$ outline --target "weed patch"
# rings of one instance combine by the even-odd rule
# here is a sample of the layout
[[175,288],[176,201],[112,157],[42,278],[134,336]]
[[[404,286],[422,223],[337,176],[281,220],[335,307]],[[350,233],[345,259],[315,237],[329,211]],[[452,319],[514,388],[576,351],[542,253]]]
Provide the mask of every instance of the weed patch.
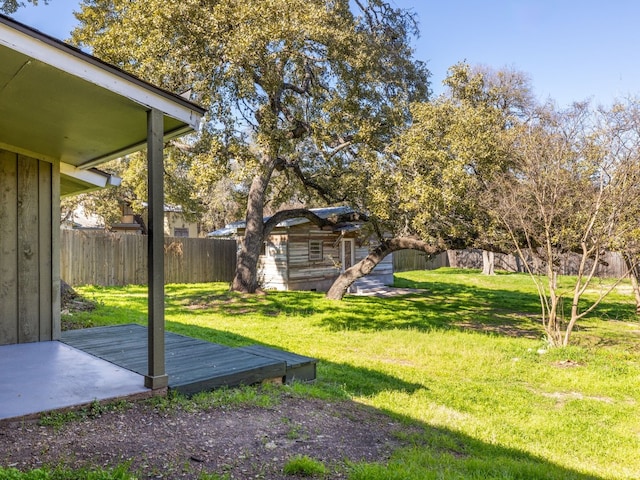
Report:
[[288,460],[284,467],[283,472],[287,475],[292,475],[306,477],[323,476],[326,472],[326,468],[323,463],[308,456],[299,455]]

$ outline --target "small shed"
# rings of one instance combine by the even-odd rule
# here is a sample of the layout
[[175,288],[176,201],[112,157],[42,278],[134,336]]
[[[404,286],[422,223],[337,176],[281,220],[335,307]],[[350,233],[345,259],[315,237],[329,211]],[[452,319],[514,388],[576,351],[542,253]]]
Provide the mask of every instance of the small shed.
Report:
[[7,345],[56,340],[61,336],[59,263],[60,200],[62,196],[106,185],[110,177],[93,167],[112,159],[147,147],[149,178],[149,371],[145,382],[150,389],[166,386],[164,366],[163,193],[163,146],[165,141],[197,129],[205,110],[189,101],[156,87],[65,43],[0,14],[0,229],[0,345]]
[[[371,247],[368,236],[363,234],[364,220],[349,206],[309,209],[322,219],[333,219],[336,225],[329,227],[320,227],[303,217],[283,221],[274,228],[263,244],[263,249],[259,258],[259,269],[260,283],[264,289],[281,290],[300,290],[327,291],[341,272],[353,265],[367,256]],[[393,284],[393,265],[392,256],[388,255],[374,270],[369,276],[370,281],[385,285]],[[239,221],[228,225],[224,228],[210,233],[214,237],[237,237],[240,242],[246,226],[245,222]]]

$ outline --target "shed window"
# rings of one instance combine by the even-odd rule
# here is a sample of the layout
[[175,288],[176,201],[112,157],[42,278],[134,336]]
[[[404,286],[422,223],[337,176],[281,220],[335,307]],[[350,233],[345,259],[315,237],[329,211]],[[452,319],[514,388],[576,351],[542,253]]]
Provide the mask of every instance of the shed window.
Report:
[[323,246],[322,241],[318,240],[309,240],[309,260],[312,261],[323,260]]
[[187,228],[174,228],[174,237],[189,237],[189,229]]

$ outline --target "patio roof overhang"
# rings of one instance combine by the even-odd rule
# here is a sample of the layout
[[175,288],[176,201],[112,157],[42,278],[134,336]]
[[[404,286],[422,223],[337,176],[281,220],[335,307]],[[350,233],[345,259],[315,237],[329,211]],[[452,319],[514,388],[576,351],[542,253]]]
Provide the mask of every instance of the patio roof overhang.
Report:
[[192,102],[154,86],[61,41],[0,15],[0,148],[59,165],[60,184],[54,174],[51,187],[52,213],[52,292],[59,294],[54,239],[58,220],[54,205],[60,194],[95,187],[104,181],[104,175],[92,168],[102,163],[146,147],[147,155],[149,213],[148,218],[148,371],[144,385],[155,390],[165,388],[169,382],[165,369],[164,336],[163,211],[163,149],[165,141],[197,129],[205,110]]
[[75,193],[88,189],[95,189],[98,185],[86,180],[91,177],[79,172],[111,160],[144,148],[147,141],[147,112],[154,109],[163,113],[162,123],[163,137],[165,141],[198,129],[200,120],[205,110],[188,100],[158,88],[54,38],[0,15],[0,147],[47,161],[60,161],[62,166],[62,195]]

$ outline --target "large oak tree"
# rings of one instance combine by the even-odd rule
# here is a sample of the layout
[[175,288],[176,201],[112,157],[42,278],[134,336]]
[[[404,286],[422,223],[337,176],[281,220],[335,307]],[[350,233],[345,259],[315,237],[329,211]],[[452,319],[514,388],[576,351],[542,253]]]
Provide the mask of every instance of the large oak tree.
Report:
[[359,158],[382,150],[409,119],[408,102],[427,99],[429,71],[412,57],[411,38],[418,32],[414,16],[381,0],[209,0],[84,0],[78,18],[82,24],[72,33],[75,43],[91,48],[94,54],[144,78],[177,92],[188,92],[191,98],[210,107],[206,133],[220,165],[236,165],[250,180],[247,191],[246,232],[240,251],[233,289],[252,293],[258,288],[257,261],[265,233],[264,204],[275,196],[274,186],[297,182],[301,191],[318,192],[324,201],[346,200],[348,191],[333,188],[355,173],[350,165]]

